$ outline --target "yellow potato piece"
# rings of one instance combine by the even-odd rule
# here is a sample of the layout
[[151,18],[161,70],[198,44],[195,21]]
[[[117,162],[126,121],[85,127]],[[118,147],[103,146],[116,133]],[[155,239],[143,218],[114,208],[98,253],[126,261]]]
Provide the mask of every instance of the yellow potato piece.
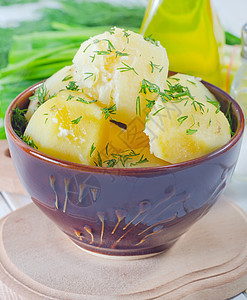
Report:
[[[145,132],[149,138],[150,142],[150,150],[155,156],[171,163],[177,163],[182,162],[203,156],[219,148],[228,142],[231,139],[229,122],[221,111],[217,112],[217,107],[211,103],[197,98],[191,99],[188,97],[183,97],[183,100],[179,99],[163,103],[160,98],[152,109],[147,122]],[[193,92],[193,95],[203,95],[204,89],[199,91]],[[200,84],[196,88],[201,89]]]
[[35,94],[31,101],[30,101],[26,115],[26,119],[29,121],[31,118],[33,114],[38,107],[39,103],[39,93],[43,93],[45,100],[47,100],[51,97],[58,93],[60,91],[64,89],[69,85],[69,81],[73,81],[73,76],[72,72],[74,68],[73,65],[71,66],[67,66],[63,68],[54,74],[45,81],[41,87],[37,89]]
[[72,91],[62,91],[54,97],[48,100],[37,109],[30,120],[24,134],[31,137],[37,146],[39,151],[58,158],[78,163],[87,164],[93,164],[93,160],[90,156],[90,151],[93,144],[98,149],[102,148],[102,146],[108,138],[109,122],[105,119],[100,107],[97,103],[86,104],[80,101],[87,101],[88,103],[92,100],[80,93]]
[[[209,99],[213,100],[217,100],[216,99],[212,93],[203,85],[200,78],[184,74],[178,73],[168,78],[168,80],[172,85],[179,84],[183,86],[188,88],[190,92],[192,97],[193,97],[198,101],[208,101]],[[167,83],[165,89],[169,89]]]
[[166,50],[158,43],[154,44],[146,40],[140,35],[130,31],[126,31],[118,28],[114,28],[111,33],[107,32],[94,37],[83,43],[74,58],[73,63],[75,67],[74,72],[74,79],[79,86],[89,96],[97,99],[105,105],[109,106],[116,103],[116,120],[129,124],[138,115],[144,124],[145,123],[146,109],[146,98],[152,100],[158,96],[154,93],[150,93],[147,88],[145,92],[142,89],[143,79],[158,86],[160,90],[164,89],[168,71],[168,60]]

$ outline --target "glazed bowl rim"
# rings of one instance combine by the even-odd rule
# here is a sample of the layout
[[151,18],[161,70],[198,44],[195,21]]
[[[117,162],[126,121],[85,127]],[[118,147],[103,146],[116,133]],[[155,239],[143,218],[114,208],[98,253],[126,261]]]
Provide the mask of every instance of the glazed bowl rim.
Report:
[[24,98],[20,100],[22,101],[26,99],[25,95],[32,92],[44,82],[44,81],[39,82],[29,87],[19,94],[14,99],[10,104],[7,110],[5,117],[5,128],[7,137],[8,139],[8,134],[14,142],[28,154],[44,161],[65,167],[87,172],[98,173],[113,175],[117,174],[121,176],[127,175],[128,176],[140,174],[146,173],[145,174],[157,173],[174,170],[192,167],[193,166],[198,165],[208,160],[210,160],[224,153],[234,146],[238,142],[242,136],[244,129],[244,117],[243,112],[238,103],[227,93],[218,87],[212,84],[202,80],[200,81],[210,87],[214,90],[215,89],[219,90],[221,94],[227,97],[231,102],[237,114],[239,122],[238,126],[234,135],[228,142],[221,147],[210,153],[197,158],[193,159],[183,162],[160,166],[152,167],[145,167],[137,168],[133,167],[129,168],[112,168],[93,166],[72,162],[61,159],[59,159],[39,151],[26,144],[15,132],[13,128],[11,123],[11,119],[12,111],[20,98]]

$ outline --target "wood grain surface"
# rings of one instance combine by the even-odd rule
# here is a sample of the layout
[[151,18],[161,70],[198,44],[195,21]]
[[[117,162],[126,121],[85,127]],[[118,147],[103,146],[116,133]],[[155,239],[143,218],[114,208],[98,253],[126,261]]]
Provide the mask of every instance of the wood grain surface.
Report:
[[222,198],[206,216],[199,221],[168,251],[159,255],[145,259],[128,261],[114,260],[89,254],[76,247],[55,225],[32,204],[16,211],[1,220],[0,225],[0,300],[25,299],[69,299],[73,300],[82,299],[181,299],[191,300],[196,299],[226,299],[236,295],[247,287],[247,215],[234,204]]
[[0,191],[2,191],[14,193],[18,193],[22,194],[27,195],[27,194],[19,179],[17,174],[12,160],[10,156],[7,140],[0,140]]

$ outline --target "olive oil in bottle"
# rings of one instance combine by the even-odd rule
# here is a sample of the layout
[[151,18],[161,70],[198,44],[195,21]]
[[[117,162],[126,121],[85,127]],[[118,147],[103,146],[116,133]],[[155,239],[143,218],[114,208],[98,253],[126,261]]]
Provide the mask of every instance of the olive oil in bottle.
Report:
[[204,80],[221,87],[221,59],[223,56],[224,36],[224,32],[221,27],[218,19],[214,11],[211,6],[210,0],[150,0],[146,12],[141,29],[141,33],[146,37],[151,35],[155,40],[159,40],[166,49],[168,54],[169,62],[169,70],[184,73],[200,77]]

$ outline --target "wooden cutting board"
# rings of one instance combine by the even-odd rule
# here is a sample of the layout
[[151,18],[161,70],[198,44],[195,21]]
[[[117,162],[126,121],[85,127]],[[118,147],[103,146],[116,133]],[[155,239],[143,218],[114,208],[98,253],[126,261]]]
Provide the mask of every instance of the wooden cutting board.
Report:
[[83,299],[151,299],[155,298],[164,299],[211,299],[226,299],[237,294],[247,288],[247,215],[237,206],[231,202],[221,198],[206,216],[199,221],[168,251],[159,255],[145,259],[126,261],[94,256],[79,249],[44,215],[32,204],[27,206],[12,213],[0,221],[0,299],[4,300],[19,299],[68,299],[72,300]]
[[14,193],[27,195],[27,194],[20,181],[18,177],[13,163],[10,156],[7,140],[0,140],[0,191],[10,192]]

